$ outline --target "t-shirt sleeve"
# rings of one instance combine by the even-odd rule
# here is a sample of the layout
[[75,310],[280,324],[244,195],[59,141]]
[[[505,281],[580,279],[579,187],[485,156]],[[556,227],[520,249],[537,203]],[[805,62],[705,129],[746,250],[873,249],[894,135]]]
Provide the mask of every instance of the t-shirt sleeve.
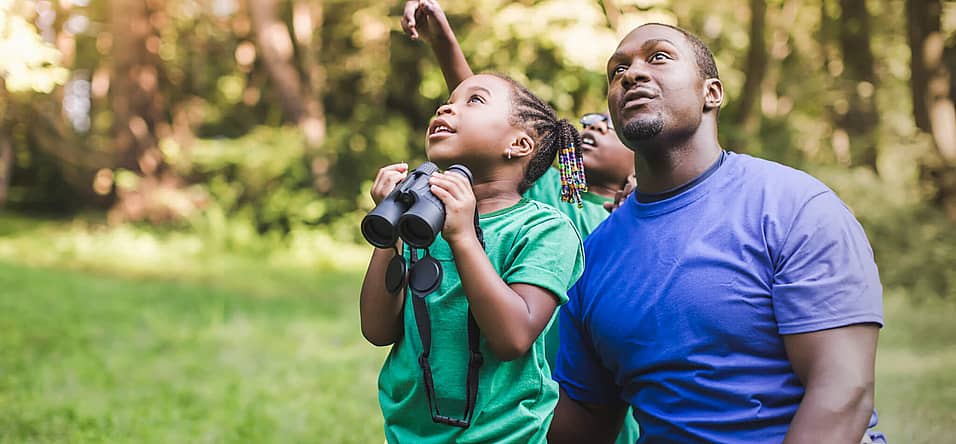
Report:
[[567,300],[566,292],[581,275],[584,265],[584,257],[582,245],[579,235],[568,220],[555,211],[551,217],[544,218],[529,225],[513,247],[513,259],[508,269],[503,271],[502,279],[508,284],[524,283],[538,286],[552,292],[558,300],[558,304],[564,304]]
[[582,318],[580,287],[583,283],[579,281],[569,292],[569,301],[559,312],[559,345],[553,377],[570,397],[580,402],[596,404],[610,404],[620,399],[619,388],[615,385],[612,373],[603,366],[593,346],[589,333]]
[[863,229],[842,201],[831,190],[816,195],[807,201],[797,214],[775,260],[774,279],[772,294],[773,308],[780,334],[798,334],[862,323],[883,324],[882,301],[882,288],[871,248]]

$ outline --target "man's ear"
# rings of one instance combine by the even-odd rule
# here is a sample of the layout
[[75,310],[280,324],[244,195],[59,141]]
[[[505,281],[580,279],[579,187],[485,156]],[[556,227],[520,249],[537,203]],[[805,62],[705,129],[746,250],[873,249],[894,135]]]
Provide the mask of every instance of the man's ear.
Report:
[[536,145],[535,141],[526,133],[521,131],[514,139],[508,148],[510,152],[511,157],[522,157],[530,155],[533,153]]
[[714,78],[704,80],[704,101],[705,99],[704,108],[705,112],[719,109],[722,104],[724,94],[721,80]]

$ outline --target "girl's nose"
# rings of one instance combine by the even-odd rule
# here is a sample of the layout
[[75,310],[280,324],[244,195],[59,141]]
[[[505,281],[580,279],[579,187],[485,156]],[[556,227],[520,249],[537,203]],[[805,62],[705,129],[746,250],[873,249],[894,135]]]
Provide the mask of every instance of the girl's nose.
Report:
[[447,103],[442,105],[436,110],[436,116],[440,116],[444,114],[451,114],[453,113],[452,108],[450,104]]

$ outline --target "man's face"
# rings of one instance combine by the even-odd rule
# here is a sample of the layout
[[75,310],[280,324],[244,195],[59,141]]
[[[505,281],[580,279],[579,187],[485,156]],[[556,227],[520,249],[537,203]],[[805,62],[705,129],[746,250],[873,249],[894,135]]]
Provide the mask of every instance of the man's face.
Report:
[[661,25],[646,25],[636,29],[624,38],[607,64],[607,72],[609,81],[608,102],[611,119],[625,145],[633,149],[639,148],[643,142],[655,139],[662,135],[666,137],[693,132],[700,124],[704,108],[705,90],[703,80],[699,74],[695,53],[683,34],[676,30]]

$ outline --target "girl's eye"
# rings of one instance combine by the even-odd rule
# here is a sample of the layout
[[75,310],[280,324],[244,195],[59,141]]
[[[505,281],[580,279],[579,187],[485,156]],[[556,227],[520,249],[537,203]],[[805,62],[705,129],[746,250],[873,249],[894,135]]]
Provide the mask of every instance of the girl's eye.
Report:
[[473,95],[469,98],[468,103],[476,102],[481,103],[485,103],[484,98],[478,95]]

